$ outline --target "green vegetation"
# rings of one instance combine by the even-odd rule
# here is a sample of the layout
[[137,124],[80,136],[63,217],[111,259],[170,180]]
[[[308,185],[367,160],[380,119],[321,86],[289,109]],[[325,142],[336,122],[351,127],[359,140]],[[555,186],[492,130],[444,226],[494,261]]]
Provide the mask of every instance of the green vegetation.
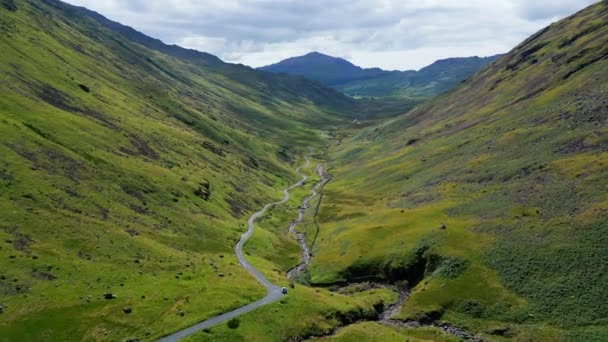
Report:
[[430,65],[417,71],[407,71],[401,72],[393,71],[381,76],[364,80],[355,80],[338,85],[334,88],[346,94],[356,97],[380,98],[389,97],[403,99],[421,103],[452,88],[493,62],[501,56],[483,57],[451,58],[437,61]]
[[233,318],[227,322],[227,327],[231,329],[235,329],[239,327],[240,323],[240,320],[237,318]]
[[[282,195],[280,190],[297,179],[293,168],[309,147],[321,144],[321,128],[343,122],[357,105],[350,99],[312,82],[222,64],[210,66],[189,59],[170,56],[134,43],[69,6],[54,0],[36,1],[3,1],[0,10],[0,72],[3,76],[0,85],[0,216],[0,258],[3,266],[0,272],[0,340],[119,340],[130,338],[150,340],[201,320],[261,298],[264,290],[239,266],[232,248],[245,228],[248,214]],[[268,254],[281,255],[286,247],[281,244],[265,246]],[[295,258],[298,247],[286,237],[277,237],[292,249]]]
[[231,329],[225,325],[220,325],[185,339],[184,342],[205,341],[279,341],[303,339],[330,334],[336,326],[351,324],[359,320],[368,320],[377,318],[376,308],[382,304],[394,301],[395,294],[385,289],[373,289],[349,295],[345,295],[318,288],[314,289],[296,284],[287,296],[279,302],[267,306],[241,317],[239,329]]
[[[413,288],[408,299],[393,318],[421,322],[446,321],[489,340],[599,341],[608,339],[607,285],[608,183],[608,64],[608,4],[604,1],[543,30],[457,88],[397,118],[389,118],[400,109],[413,107],[427,89],[407,100],[354,100],[314,82],[223,63],[210,55],[167,45],[90,12],[52,0],[0,0],[0,136],[0,261],[0,340],[151,340],[261,298],[265,291],[239,265],[233,250],[252,212],[282,196],[282,189],[299,179],[294,167],[301,165],[310,145],[316,152],[303,174],[311,175],[304,187],[294,189],[289,200],[263,215],[245,249],[249,261],[274,283],[289,286],[289,293],[280,301],[187,338],[191,341],[243,340],[258,341],[298,339],[452,341],[456,338],[432,327],[399,329],[376,322],[387,305],[397,300],[397,293],[368,282],[392,283]],[[305,233],[314,257],[307,273],[290,285],[284,273],[300,262],[301,250],[286,230],[303,198],[318,179],[314,165],[325,161],[333,178],[310,206],[298,230]],[[332,286],[358,283],[338,290]]]
[[341,142],[330,149],[333,180],[327,185],[319,216],[322,229],[316,247],[310,273],[312,285],[367,279],[390,281],[408,280],[415,287],[396,319],[445,320],[491,339],[500,339],[499,335],[521,340],[603,340],[608,338],[608,313],[604,297],[608,290],[606,242],[608,217],[606,192],[608,156],[608,111],[607,36],[608,4],[604,1],[551,26],[532,37],[486,69],[457,88],[398,118],[361,129],[350,125],[338,132]]
[[438,94],[445,92],[499,58],[500,56],[485,57],[451,58],[438,61],[418,71],[388,71],[377,68],[364,69],[354,65],[346,60],[325,55],[317,52],[313,52],[303,56],[290,58],[275,64],[260,68],[261,70],[298,76],[302,76],[334,88],[350,96],[362,99],[386,98],[390,101],[401,103],[402,113]]
[[437,329],[431,328],[416,328],[398,329],[386,326],[373,322],[362,323],[351,325],[341,330],[333,336],[319,339],[321,341],[374,341],[383,342],[402,341],[421,342],[425,341],[442,342],[456,342],[460,339],[448,335]]

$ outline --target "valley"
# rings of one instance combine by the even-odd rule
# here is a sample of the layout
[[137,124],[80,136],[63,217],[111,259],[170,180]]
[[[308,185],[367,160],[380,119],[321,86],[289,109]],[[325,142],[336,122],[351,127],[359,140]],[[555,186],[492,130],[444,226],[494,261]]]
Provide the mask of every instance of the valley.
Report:
[[[310,154],[305,157],[306,162],[303,166],[296,169],[296,173],[302,177],[301,180],[284,190],[284,197],[280,201],[267,204],[262,209],[251,216],[248,221],[248,230],[241,237],[235,248],[236,255],[241,266],[255,278],[259,283],[265,287],[267,293],[265,297],[260,300],[221,315],[213,317],[207,320],[192,326],[159,340],[164,342],[177,341],[182,338],[197,332],[241,315],[276,301],[283,297],[284,293],[283,294],[280,287],[271,283],[257,270],[247,262],[243,252],[243,246],[253,234],[255,221],[273,207],[288,202],[291,189],[302,186],[308,177],[300,173],[300,169],[307,167],[310,163]],[[290,232],[295,224],[293,222],[290,226]],[[302,212],[298,210],[298,215],[301,216]],[[310,196],[314,197],[314,194]]]
[[[58,1],[19,1],[14,11],[2,7],[2,75],[0,104],[1,160],[0,208],[3,219],[0,231],[2,246],[0,340],[118,340],[130,337],[153,339],[264,297],[264,289],[240,267],[233,250],[246,225],[243,221],[254,210],[283,196],[281,190],[298,177],[291,165],[300,162],[298,157],[321,140],[313,122],[336,123],[354,103],[340,94],[302,80],[243,71],[238,74],[244,81],[232,80],[232,65],[224,66],[228,71],[203,66],[152,51],[104,28]],[[283,266],[288,269],[299,262],[298,244],[277,234],[277,250],[271,245],[267,251],[284,257]]]
[[[33,341],[600,341],[608,339],[608,268],[608,167],[608,1],[600,1],[537,32],[506,54],[483,60],[437,62],[418,84],[397,95],[403,83],[384,83],[382,70],[359,69],[335,75],[321,71],[323,77],[355,77],[332,84],[226,63],[212,55],[164,43],[86,9],[53,0],[0,0],[0,261],[0,342]],[[316,55],[331,66],[342,62]]]

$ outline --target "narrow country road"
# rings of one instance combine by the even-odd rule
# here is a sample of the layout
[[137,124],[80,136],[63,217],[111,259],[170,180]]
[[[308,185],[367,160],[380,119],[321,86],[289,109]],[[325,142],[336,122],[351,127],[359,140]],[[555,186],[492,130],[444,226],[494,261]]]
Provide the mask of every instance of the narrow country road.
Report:
[[275,285],[270,282],[258,271],[250,264],[246,260],[243,254],[242,250],[245,243],[252,235],[254,231],[254,224],[255,220],[264,215],[267,210],[273,206],[287,202],[290,194],[289,191],[296,187],[302,186],[309,177],[301,174],[301,169],[309,166],[312,153],[312,148],[307,156],[305,156],[305,164],[295,170],[302,179],[288,188],[284,189],[284,196],[282,200],[268,204],[259,211],[253,214],[248,221],[248,230],[241,237],[235,248],[235,252],[242,267],[255,277],[258,282],[266,288],[267,292],[266,296],[260,300],[251,303],[247,305],[211,318],[181,330],[175,333],[157,340],[157,342],[175,342],[180,339],[233,318],[274,302],[283,297],[280,287]]

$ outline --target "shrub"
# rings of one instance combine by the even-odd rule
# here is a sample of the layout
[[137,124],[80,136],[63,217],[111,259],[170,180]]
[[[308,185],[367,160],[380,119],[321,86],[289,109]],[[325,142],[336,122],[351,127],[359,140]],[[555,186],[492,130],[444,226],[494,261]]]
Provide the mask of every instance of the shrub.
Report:
[[476,318],[480,318],[482,316],[483,312],[483,308],[482,306],[478,301],[474,300],[465,300],[459,305],[458,310],[459,311],[469,315]]
[[439,267],[435,272],[436,275],[443,278],[448,278],[453,279],[459,277],[467,268],[469,264],[467,260],[456,258],[447,258],[442,261]]
[[227,323],[228,328],[233,329],[234,329],[238,328],[240,324],[240,320],[237,318],[231,318]]

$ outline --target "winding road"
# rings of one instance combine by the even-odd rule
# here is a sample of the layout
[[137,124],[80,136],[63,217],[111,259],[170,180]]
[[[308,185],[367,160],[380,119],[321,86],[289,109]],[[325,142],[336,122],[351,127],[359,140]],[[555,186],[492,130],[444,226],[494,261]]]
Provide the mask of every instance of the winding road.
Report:
[[274,302],[283,297],[280,287],[275,285],[270,282],[245,259],[242,249],[245,243],[252,235],[254,231],[254,221],[265,214],[267,210],[274,206],[287,202],[290,194],[289,191],[295,188],[303,185],[309,177],[301,174],[301,169],[309,166],[312,153],[312,148],[307,156],[305,156],[305,164],[296,169],[297,174],[303,178],[284,190],[284,197],[280,201],[267,204],[259,211],[253,214],[248,221],[248,230],[241,237],[235,248],[235,252],[242,267],[255,277],[258,282],[266,288],[267,292],[265,297],[247,305],[203,321],[160,339],[156,342],[175,342],[180,339],[233,318]]

